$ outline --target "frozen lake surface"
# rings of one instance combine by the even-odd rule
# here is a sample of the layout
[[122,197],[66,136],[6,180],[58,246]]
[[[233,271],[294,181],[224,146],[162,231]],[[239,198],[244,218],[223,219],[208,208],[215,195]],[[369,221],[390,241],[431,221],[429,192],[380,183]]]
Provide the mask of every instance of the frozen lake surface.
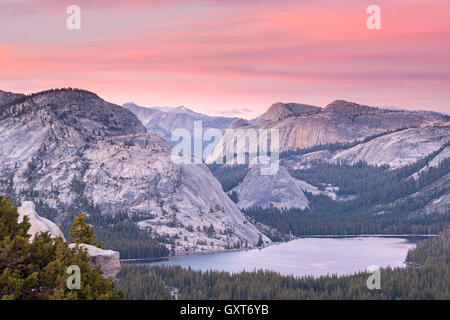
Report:
[[284,275],[294,275],[299,276],[308,275],[319,276],[329,274],[336,274],[341,275],[365,271],[370,265],[398,267],[404,266],[404,262],[409,249],[415,248],[417,238],[381,237],[344,237],[342,238],[303,238],[274,245],[261,249],[242,251],[175,256],[163,261],[148,263],[150,265],[164,264],[169,265],[179,265],[185,268],[190,267],[195,270],[212,270],[233,272],[250,271],[261,269],[276,271]]

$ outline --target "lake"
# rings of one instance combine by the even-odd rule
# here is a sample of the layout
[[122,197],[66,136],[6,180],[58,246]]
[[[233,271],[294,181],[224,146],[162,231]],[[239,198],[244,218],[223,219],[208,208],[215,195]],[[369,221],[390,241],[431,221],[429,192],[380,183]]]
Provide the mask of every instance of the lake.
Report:
[[262,249],[204,254],[196,254],[175,256],[166,260],[148,263],[149,266],[162,264],[169,265],[179,265],[185,268],[190,267],[195,270],[210,270],[234,272],[251,271],[262,269],[275,271],[281,274],[301,276],[307,275],[318,276],[329,274],[344,275],[366,270],[369,266],[374,265],[381,267],[402,267],[409,249],[415,248],[418,237],[370,237],[312,238],[302,238],[283,243],[272,245]]

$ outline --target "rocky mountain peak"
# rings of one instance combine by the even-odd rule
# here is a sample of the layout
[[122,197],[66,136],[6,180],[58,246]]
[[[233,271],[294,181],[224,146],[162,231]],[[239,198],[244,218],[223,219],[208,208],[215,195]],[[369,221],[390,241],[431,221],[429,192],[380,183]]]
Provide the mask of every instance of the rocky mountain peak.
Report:
[[134,134],[145,133],[146,129],[134,114],[128,110],[119,106],[106,102],[94,93],[88,91],[68,88],[69,89],[54,89],[20,97],[10,102],[0,111],[0,119],[8,118],[16,118],[20,117],[29,119],[38,117],[49,123],[53,123],[57,122],[74,129],[85,136],[91,134],[104,136]]
[[330,113],[341,114],[346,116],[350,116],[366,114],[373,113],[381,113],[382,110],[372,107],[342,100],[336,100],[326,106],[321,112]]
[[305,104],[291,103],[285,103],[279,102],[274,104],[273,104],[263,116],[261,120],[268,121],[278,121],[289,117],[296,116],[313,113],[320,111],[320,108],[315,106]]
[[193,112],[192,110],[183,106],[178,106],[180,107],[176,107],[175,110],[177,110],[179,112]]

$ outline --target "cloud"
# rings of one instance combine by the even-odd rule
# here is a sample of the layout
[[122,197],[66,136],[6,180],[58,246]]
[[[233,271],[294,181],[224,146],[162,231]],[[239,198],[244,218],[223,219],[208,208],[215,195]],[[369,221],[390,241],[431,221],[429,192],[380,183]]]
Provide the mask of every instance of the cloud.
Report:
[[[195,105],[205,109],[214,106],[223,109],[221,114],[248,114],[262,109],[279,100],[305,102],[318,105],[347,96],[371,104],[432,105],[439,110],[444,110],[450,97],[447,89],[450,83],[450,43],[446,41],[450,36],[447,13],[450,9],[449,1],[439,1],[431,7],[426,1],[416,0],[406,2],[378,1],[382,11],[382,30],[369,32],[365,25],[367,3],[363,1],[250,1],[202,0],[192,1],[172,0],[143,1],[137,0],[73,1],[82,7],[82,31],[70,32],[65,27],[65,3],[47,0],[10,1],[2,0],[0,6],[0,88],[26,92],[65,86],[79,87],[98,92],[115,102],[138,99],[143,104],[155,103],[163,105]],[[228,105],[252,107],[248,110],[240,108],[227,109]]]

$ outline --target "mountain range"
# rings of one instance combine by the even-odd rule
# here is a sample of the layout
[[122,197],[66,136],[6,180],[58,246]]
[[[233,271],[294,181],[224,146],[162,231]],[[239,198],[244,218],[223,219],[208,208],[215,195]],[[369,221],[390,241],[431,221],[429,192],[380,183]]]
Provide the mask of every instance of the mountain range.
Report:
[[[261,177],[250,170],[230,192],[236,192],[239,206],[243,209],[251,207],[300,208],[308,206],[304,193],[313,191],[307,182],[292,178],[288,171],[307,169],[322,164],[342,164],[353,165],[363,163],[374,166],[387,166],[392,170],[410,165],[439,150],[450,141],[450,117],[446,114],[386,109],[377,108],[340,100],[336,100],[323,108],[297,103],[275,103],[256,122],[250,123],[242,119],[233,121],[229,128],[242,130],[228,131],[207,159],[210,164],[220,159],[224,159],[227,150],[235,150],[235,152],[248,152],[248,144],[239,149],[239,145],[234,145],[234,137],[244,140],[249,130],[253,130],[258,135],[260,129],[278,129],[280,138],[281,164],[287,170],[270,177]],[[434,161],[436,164],[449,157],[450,147],[446,146],[437,154]],[[329,196],[339,199],[348,199],[348,196],[341,197],[328,193]],[[324,188],[335,188],[329,185]],[[232,166],[234,162],[226,164]],[[297,187],[300,182],[302,187]]]
[[[341,100],[336,100],[323,108],[295,103],[274,103],[258,121],[251,124],[241,122],[240,129],[278,129],[280,138],[280,151],[287,151],[314,146],[342,142],[350,142],[363,139],[371,136],[401,129],[410,128],[440,126],[448,126],[450,122],[450,117],[444,114],[416,112],[410,112],[380,109]],[[232,140],[230,135],[225,135],[221,141],[222,148],[217,148],[209,158],[210,162],[224,156],[224,151],[231,148]]]
[[210,116],[195,112],[182,106],[178,107],[152,107],[150,108],[138,106],[132,103],[127,103],[123,105],[123,107],[133,112],[144,125],[148,132],[152,133],[161,137],[169,143],[174,144],[176,141],[171,141],[172,132],[176,129],[186,129],[190,132],[192,137],[194,136],[194,121],[202,121],[203,130],[210,128],[220,129],[223,133],[227,127],[238,118],[218,117]]
[[[174,252],[223,250],[229,248],[254,247],[262,243],[269,244],[273,226],[268,226],[248,216],[247,211],[255,208],[312,210],[317,201],[339,203],[358,199],[359,195],[338,179],[319,179],[323,170],[347,177],[357,173],[389,172],[413,166],[406,179],[419,180],[421,174],[440,168],[439,174],[412,194],[405,193],[394,202],[373,205],[363,210],[375,215],[385,212],[402,203],[422,201],[414,209],[417,214],[450,213],[450,191],[446,185],[450,175],[441,165],[450,156],[450,117],[444,114],[375,108],[341,100],[337,100],[324,107],[295,103],[275,103],[261,116],[250,121],[244,119],[206,116],[183,107],[164,107],[146,108],[127,103],[123,107],[106,102],[93,92],[69,88],[50,90],[28,95],[0,91],[0,194],[12,195],[16,202],[33,201],[39,214],[64,227],[76,213],[87,212],[93,222],[103,217],[129,216],[137,228],[150,234],[155,239],[168,238]],[[259,175],[259,164],[240,166],[228,164],[219,167],[202,164],[176,164],[171,161],[171,132],[179,127],[193,131],[194,121],[202,121],[203,128],[233,129],[278,129],[280,133],[280,169],[272,176]],[[218,146],[209,157],[210,163],[224,155]],[[226,133],[220,142],[225,147],[231,147]]]

